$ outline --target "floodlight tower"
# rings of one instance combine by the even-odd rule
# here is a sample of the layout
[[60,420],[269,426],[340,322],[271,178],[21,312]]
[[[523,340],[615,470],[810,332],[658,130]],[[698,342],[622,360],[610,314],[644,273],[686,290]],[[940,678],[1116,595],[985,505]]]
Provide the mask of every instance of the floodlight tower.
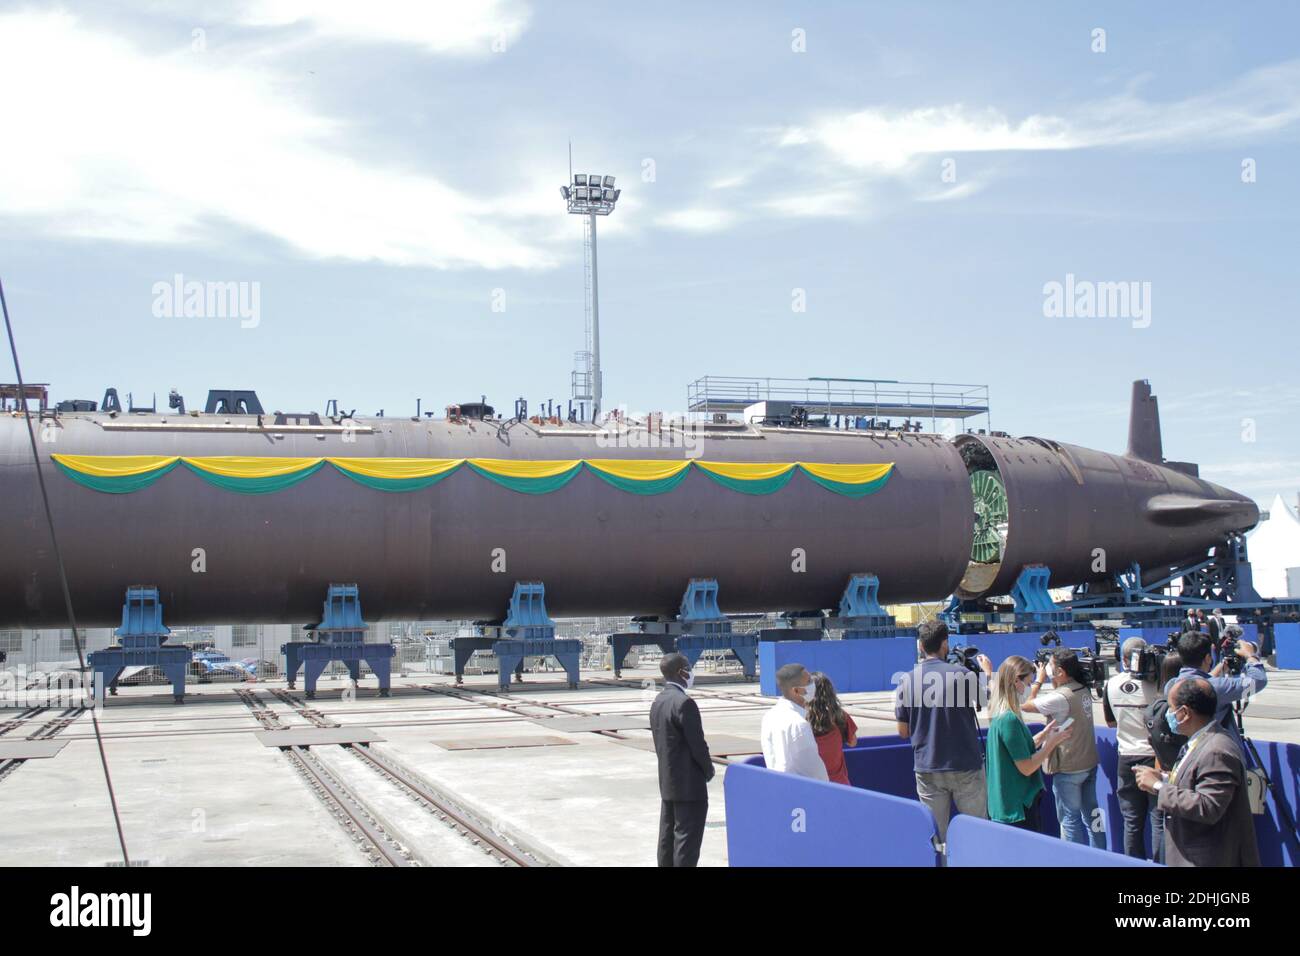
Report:
[[597,261],[597,216],[610,216],[622,190],[614,188],[615,177],[581,173],[571,174],[570,185],[560,187],[561,194],[567,203],[568,213],[585,215],[585,272],[586,350],[575,354],[575,367],[572,377],[572,397],[575,401],[590,403],[592,421],[597,423],[602,406],[603,385],[600,362]]

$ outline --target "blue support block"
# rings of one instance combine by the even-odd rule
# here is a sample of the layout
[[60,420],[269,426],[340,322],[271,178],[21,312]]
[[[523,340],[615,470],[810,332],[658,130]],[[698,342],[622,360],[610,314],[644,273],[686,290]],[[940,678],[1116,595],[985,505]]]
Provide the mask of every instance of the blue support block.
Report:
[[554,638],[555,630],[554,621],[549,618],[546,610],[544,585],[540,582],[517,582],[512,593],[503,627],[512,632],[512,636],[524,640],[548,640]]
[[720,610],[718,599],[718,585],[716,579],[694,578],[689,581],[679,607],[679,615],[675,626],[680,629],[675,650],[685,655],[693,668],[704,651],[731,651],[739,661],[746,676],[752,679],[757,676],[757,657],[758,635],[733,633],[732,623]]
[[575,639],[499,639],[492,645],[499,662],[498,683],[501,689],[508,689],[510,673],[521,669],[524,659],[529,656],[550,656],[555,658],[565,671],[570,688],[577,688],[579,681],[579,665],[582,647],[582,641]]
[[452,647],[454,663],[454,670],[456,685],[463,683],[464,670],[475,651],[484,650],[491,650],[494,642],[493,637],[483,636],[462,636],[453,638],[450,642]]
[[366,625],[361,612],[358,586],[354,584],[330,584],[323,606],[321,623],[311,628],[315,640],[290,642],[280,646],[286,662],[285,671],[289,689],[293,689],[299,667],[304,669],[305,697],[314,698],[319,677],[333,661],[344,663],[354,684],[360,681],[360,662],[366,662],[378,680],[380,696],[389,696],[391,685],[391,660],[396,652],[390,643],[365,643]]
[[127,589],[122,615],[122,625],[115,631],[120,643],[116,646],[93,652],[86,657],[94,676],[94,693],[101,703],[106,688],[115,695],[116,683],[125,667],[158,667],[172,683],[174,698],[178,704],[183,702],[187,671],[192,658],[191,649],[165,644],[170,631],[163,623],[162,608],[157,587],[132,586]]
[[[731,651],[740,661],[744,675],[752,679],[757,675],[758,651],[759,642],[757,635],[726,632],[709,634],[684,634],[677,637],[676,650],[687,658],[692,668],[704,651]],[[794,642],[806,647],[804,641]]]
[[1058,608],[1049,593],[1050,570],[1044,565],[1027,565],[1022,570],[1011,590],[1011,596],[1014,602],[1017,626],[1031,627],[1037,625],[1050,627],[1071,625],[1074,616],[1070,610]]
[[684,632],[695,634],[721,634],[730,633],[732,629],[731,621],[720,611],[718,600],[718,585],[715,579],[694,578],[690,580],[679,607],[678,621],[681,625]]
[[690,580],[679,607],[679,620],[683,622],[714,621],[725,618],[718,605],[718,585],[716,580],[696,578]]
[[509,689],[512,675],[521,682],[524,658],[532,656],[555,658],[564,670],[571,688],[578,687],[582,645],[579,639],[555,639],[555,622],[549,618],[545,605],[545,588],[542,582],[521,582],[515,583],[502,624],[484,627],[480,636],[459,637],[452,640],[456,683],[462,684],[464,668],[475,650],[492,650],[498,658],[498,688],[503,691]]
[[632,647],[657,646],[663,654],[672,653],[676,648],[675,638],[671,636],[651,635],[637,632],[609,634],[608,641],[611,646],[612,664],[616,679],[621,678],[622,667],[628,653]]
[[899,637],[894,617],[888,614],[878,601],[879,581],[877,575],[864,573],[851,576],[839,603],[838,612],[827,621],[827,628],[843,631],[842,638],[849,639]]

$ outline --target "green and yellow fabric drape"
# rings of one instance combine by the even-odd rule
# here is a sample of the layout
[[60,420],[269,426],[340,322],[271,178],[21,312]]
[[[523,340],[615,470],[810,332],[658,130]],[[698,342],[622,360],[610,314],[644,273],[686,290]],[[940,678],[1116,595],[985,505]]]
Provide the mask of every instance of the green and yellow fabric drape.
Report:
[[94,491],[117,494],[130,493],[146,487],[180,466],[209,483],[228,491],[246,494],[265,494],[287,489],[328,466],[363,486],[387,492],[406,492],[429,487],[463,468],[518,493],[545,494],[565,486],[584,469],[620,490],[637,495],[656,495],[674,490],[693,469],[730,490],[753,495],[769,495],[785,487],[797,473],[837,495],[856,498],[870,495],[885,485],[892,471],[893,463],[869,464],[781,463],[603,459],[542,460],[384,458],[346,458],[126,456],[94,456],[53,454],[52,459],[61,474]]

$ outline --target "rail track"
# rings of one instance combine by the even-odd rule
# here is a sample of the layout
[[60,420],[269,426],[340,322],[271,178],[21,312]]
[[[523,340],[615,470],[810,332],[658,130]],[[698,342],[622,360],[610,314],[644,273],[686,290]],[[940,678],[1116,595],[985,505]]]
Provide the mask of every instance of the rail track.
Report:
[[[43,740],[59,735],[81,716],[85,709],[81,707],[70,707],[62,710],[60,714],[47,722],[26,736],[26,740]],[[20,729],[51,708],[41,706],[30,708],[0,725],[0,735]],[[0,782],[6,778],[26,762],[26,758],[10,758],[0,760]]]
[[[450,795],[441,791],[390,757],[380,755],[367,745],[356,743],[338,745],[471,844],[502,865],[526,867],[548,864],[482,819]],[[363,799],[307,747],[294,746],[281,749],[374,865],[381,866],[402,866],[421,865],[416,855],[398,835],[390,831]],[[335,728],[343,725],[330,720],[287,690],[272,689],[268,692],[277,700],[290,706],[293,714],[320,728]],[[266,730],[288,729],[277,712],[263,705],[254,691],[240,689],[235,692]]]

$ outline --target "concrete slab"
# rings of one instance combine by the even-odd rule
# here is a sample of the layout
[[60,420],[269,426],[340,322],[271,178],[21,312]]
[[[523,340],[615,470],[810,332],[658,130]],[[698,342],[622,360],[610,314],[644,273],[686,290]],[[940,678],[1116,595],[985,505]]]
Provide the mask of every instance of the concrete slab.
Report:
[[367,727],[352,726],[331,728],[320,728],[312,726],[275,730],[259,731],[254,734],[264,746],[279,748],[295,746],[305,747],[360,743],[382,742],[385,737]]
[[553,718],[530,718],[532,722],[546,729],[574,733],[629,730],[633,729],[650,730],[649,717],[620,717],[616,716],[570,717],[557,716]]
[[729,756],[758,754],[762,752],[760,741],[755,738],[746,738],[723,734],[714,734],[706,733],[706,740],[711,755],[725,757]]
[[576,741],[553,736],[539,737],[494,737],[439,739],[433,741],[436,745],[450,751],[509,749],[536,747],[563,746],[577,745]]
[[40,759],[54,757],[68,744],[69,740],[49,739],[38,740],[0,740],[0,759]]
[[[395,678],[392,698],[343,695],[346,681],[323,680],[313,707],[355,740],[364,733],[377,754],[389,757],[502,830],[524,837],[546,856],[563,863],[599,866],[654,865],[659,806],[656,759],[645,719],[661,681],[656,670],[627,670],[624,681],[586,681],[577,691],[539,680],[497,695],[494,675],[468,678],[464,689],[452,690],[450,677],[421,674]],[[264,731],[227,685],[192,686],[182,708],[154,688],[126,688],[99,714],[131,859],[153,865],[238,866],[298,865],[316,867],[368,865],[350,838],[281,752],[261,741]],[[0,866],[51,863],[100,866],[121,858],[92,731],[85,715],[49,742],[64,746],[57,760],[29,760],[0,780]],[[343,747],[319,746],[315,753],[431,865],[493,864],[490,858]],[[773,702],[758,695],[758,685],[729,677],[713,677],[701,667],[693,690],[713,752],[757,752],[760,721]],[[1247,731],[1256,738],[1300,742],[1300,672],[1269,671],[1269,685],[1246,712]],[[894,733],[890,692],[841,695],[864,736]],[[723,766],[712,781],[701,865],[726,865]],[[296,730],[316,732],[295,708],[268,692],[284,682],[253,684],[259,705]],[[611,720],[632,722],[616,738],[597,733],[556,733],[568,719],[609,728]],[[493,747],[502,737],[528,746]],[[23,722],[34,731],[48,717]],[[0,718],[17,718],[18,710],[0,711]]]

